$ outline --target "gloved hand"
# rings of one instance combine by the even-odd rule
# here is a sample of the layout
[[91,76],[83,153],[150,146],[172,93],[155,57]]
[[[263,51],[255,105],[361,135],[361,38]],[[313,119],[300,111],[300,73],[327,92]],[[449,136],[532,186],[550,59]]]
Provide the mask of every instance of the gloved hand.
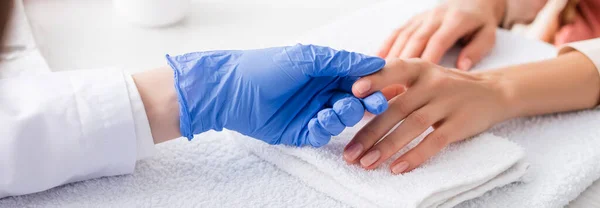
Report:
[[329,142],[331,136],[341,133],[345,127],[355,125],[363,117],[365,109],[374,114],[381,114],[387,107],[387,101],[381,93],[376,93],[363,99],[359,99],[350,94],[352,85],[358,78],[379,71],[386,64],[383,59],[345,51],[339,51],[326,47],[299,44],[294,46],[251,50],[233,50],[198,52],[173,57],[167,56],[168,61],[175,74],[175,85],[178,95],[180,110],[180,126],[181,134],[191,140],[194,135],[210,130],[222,131],[223,127],[272,144],[281,144],[299,146],[309,145],[319,147]]

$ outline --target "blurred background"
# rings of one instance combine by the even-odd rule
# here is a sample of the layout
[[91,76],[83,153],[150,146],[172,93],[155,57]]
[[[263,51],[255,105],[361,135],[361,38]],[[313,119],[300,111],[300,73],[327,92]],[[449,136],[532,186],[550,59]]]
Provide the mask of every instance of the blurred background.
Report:
[[241,0],[190,0],[186,17],[176,24],[164,27],[150,28],[131,24],[113,9],[113,0],[24,0],[24,7],[39,49],[53,71],[103,67],[104,66],[122,66],[128,71],[134,72],[164,65],[164,54],[179,54],[187,52],[220,49],[246,49],[291,44],[295,37],[328,23],[336,18],[383,0],[255,0],[251,1]]

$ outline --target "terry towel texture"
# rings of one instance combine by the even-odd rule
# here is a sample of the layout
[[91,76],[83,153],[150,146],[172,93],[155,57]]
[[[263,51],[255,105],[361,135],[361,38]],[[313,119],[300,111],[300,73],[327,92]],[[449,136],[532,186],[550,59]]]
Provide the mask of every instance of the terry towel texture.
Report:
[[[526,171],[528,165],[520,162],[524,155],[522,148],[510,141],[488,134],[481,135],[474,139],[452,145],[422,167],[403,175],[392,175],[387,168],[379,168],[373,171],[367,171],[355,165],[347,165],[342,157],[342,150],[358,130],[360,125],[347,129],[341,134],[333,138],[329,144],[321,148],[300,148],[280,146],[272,146],[236,133],[232,134],[239,142],[259,156],[315,188],[338,200],[346,203],[354,207],[452,207],[463,201],[479,196],[492,189],[518,180]],[[421,135],[412,145],[421,140],[425,135]]]

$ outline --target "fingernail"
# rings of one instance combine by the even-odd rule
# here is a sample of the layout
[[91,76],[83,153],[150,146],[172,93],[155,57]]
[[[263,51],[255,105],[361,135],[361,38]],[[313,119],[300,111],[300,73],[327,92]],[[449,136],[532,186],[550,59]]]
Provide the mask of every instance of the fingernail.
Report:
[[465,71],[470,69],[471,68],[473,63],[472,62],[469,58],[464,58],[466,59],[461,60],[459,68],[460,68],[460,69]]
[[363,148],[362,144],[358,143],[354,143],[347,148],[344,153],[344,157],[349,161],[353,161],[362,153],[363,149]]
[[404,161],[402,162],[401,162],[397,164],[392,167],[392,173],[395,174],[400,174],[406,170],[409,166],[409,163],[405,161]]
[[377,161],[379,159],[380,155],[380,151],[379,150],[375,150],[368,153],[360,159],[360,164],[365,168],[371,165]]
[[355,87],[358,93],[362,95],[370,90],[371,86],[371,81],[367,79],[360,79],[355,83]]

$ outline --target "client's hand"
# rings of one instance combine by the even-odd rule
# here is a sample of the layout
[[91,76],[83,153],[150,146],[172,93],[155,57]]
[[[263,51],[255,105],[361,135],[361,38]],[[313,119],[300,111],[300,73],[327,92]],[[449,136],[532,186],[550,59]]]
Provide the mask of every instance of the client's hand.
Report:
[[[406,91],[390,100],[388,110],[375,118],[359,131],[353,139],[346,147],[344,154],[345,160],[350,163],[358,163],[366,169],[374,169],[401,149],[431,126],[435,129],[418,145],[394,161],[390,167],[391,171],[396,174],[407,172],[417,167],[449,144],[470,137],[487,129],[496,123],[515,116],[509,107],[506,89],[492,75],[476,73],[469,73],[454,69],[445,68],[419,59],[411,59],[405,60],[395,59],[388,62],[384,69],[374,74],[359,79],[352,88],[353,93],[358,97],[363,97],[392,84],[401,84],[408,87]],[[402,120],[404,120],[397,128],[388,135],[384,137],[392,128]]]
[[180,130],[182,135],[190,139],[196,134],[211,130],[219,131],[225,128],[262,140],[270,144],[282,144],[299,146],[308,145],[318,147],[326,144],[332,135],[338,135],[345,127],[354,125],[363,117],[365,109],[374,114],[379,114],[387,108],[387,101],[380,92],[360,100],[350,94],[351,86],[358,78],[379,71],[386,64],[383,59],[345,51],[337,51],[330,48],[310,45],[297,45],[293,46],[241,51],[237,50],[198,52],[175,57],[166,56],[175,73],[175,85],[178,95],[180,111]]
[[480,61],[491,49],[495,41],[495,30],[504,15],[505,0],[450,0],[443,3],[438,7],[415,16],[403,25],[394,31],[391,35],[384,43],[378,54],[381,58],[409,58],[420,57],[428,61],[438,63],[442,57],[459,39],[467,45],[462,50],[459,55],[456,66],[463,70],[468,70],[476,63]]

